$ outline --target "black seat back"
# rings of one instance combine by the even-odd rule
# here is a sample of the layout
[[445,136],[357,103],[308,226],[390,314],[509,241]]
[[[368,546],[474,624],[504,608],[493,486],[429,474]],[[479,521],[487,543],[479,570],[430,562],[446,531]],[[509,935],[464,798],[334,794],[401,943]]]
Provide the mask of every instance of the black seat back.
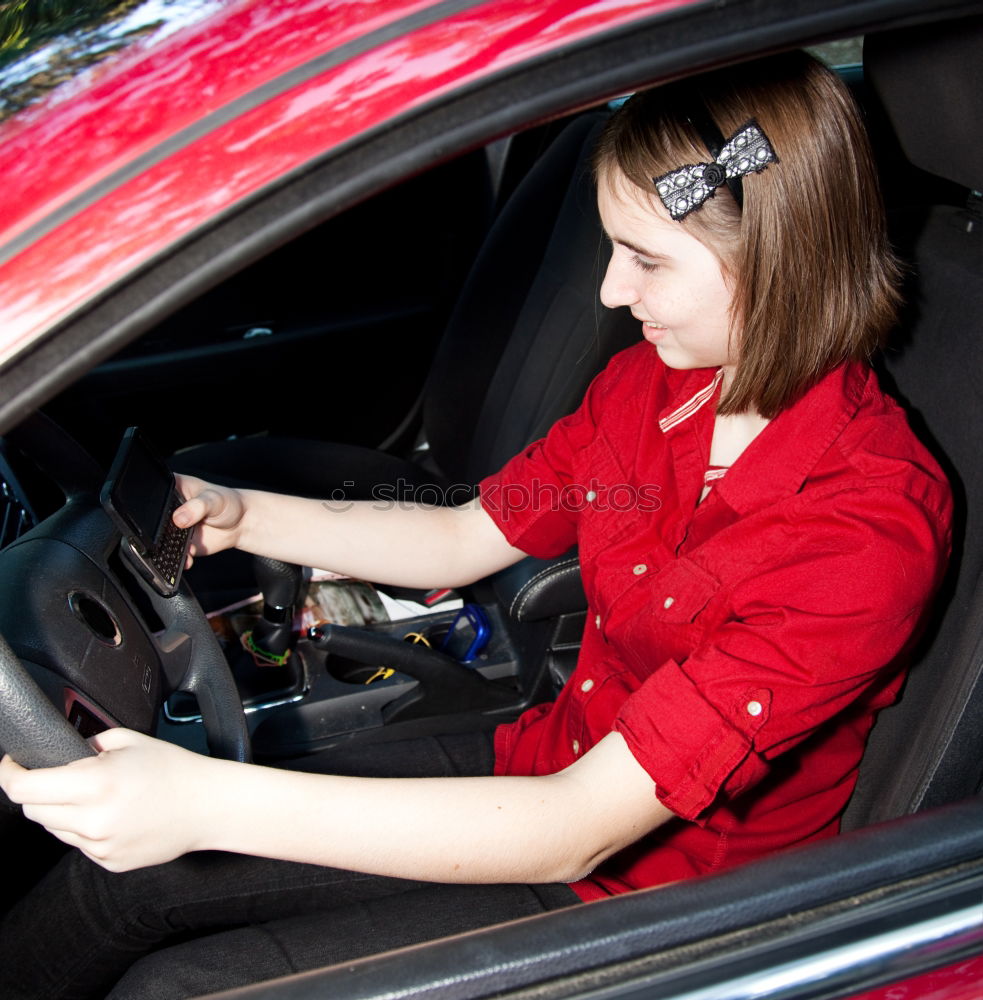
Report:
[[600,305],[597,292],[606,262],[589,157],[606,113],[598,112],[578,117],[561,132],[509,199],[485,243],[449,323],[430,376],[424,403],[424,428],[434,462],[448,480],[472,483],[496,469],[580,403],[588,383],[614,353],[638,339],[638,326],[624,310],[610,311]]
[[873,730],[856,791],[844,819],[844,828],[853,828],[965,797],[978,791],[983,777],[983,462],[979,459],[983,409],[983,230],[979,220],[979,194],[983,180],[983,18],[978,17],[869,37],[865,44],[865,72],[914,170],[890,155],[886,159],[896,243],[910,265],[906,312],[898,337],[883,357],[883,381],[907,407],[914,427],[945,468],[953,487],[956,505],[953,563],[900,703],[881,713]]

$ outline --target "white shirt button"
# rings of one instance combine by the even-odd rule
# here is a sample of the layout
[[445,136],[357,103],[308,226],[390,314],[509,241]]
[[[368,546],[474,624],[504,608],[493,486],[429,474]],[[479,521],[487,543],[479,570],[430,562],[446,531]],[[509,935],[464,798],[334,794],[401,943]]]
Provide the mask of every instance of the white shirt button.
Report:
[[581,685],[581,691],[585,693],[589,692],[594,686],[594,681],[591,679],[586,679]]
[[601,617],[598,613],[595,617],[595,625],[599,630],[601,626]]
[[597,492],[591,490],[586,493],[586,501],[592,503],[597,497]]
[[647,565],[643,563],[639,563],[633,567],[632,572],[636,575],[640,575],[644,574],[647,570]]
[[664,599],[663,605],[664,609],[668,610],[674,603],[674,598],[671,596],[669,596]]
[[762,713],[763,707],[760,702],[756,700],[752,700],[747,704],[746,709],[749,715],[756,717]]
[[572,745],[572,750],[575,755],[578,755],[580,751],[580,745],[578,740],[573,740]]

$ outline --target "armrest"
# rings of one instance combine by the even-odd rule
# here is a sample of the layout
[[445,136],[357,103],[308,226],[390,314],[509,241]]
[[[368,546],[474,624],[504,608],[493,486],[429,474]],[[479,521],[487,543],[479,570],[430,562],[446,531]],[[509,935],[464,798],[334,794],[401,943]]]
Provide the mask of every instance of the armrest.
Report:
[[549,561],[529,557],[495,575],[492,581],[496,597],[502,606],[514,620],[521,622],[539,621],[585,610],[587,603],[582,584],[576,548]]

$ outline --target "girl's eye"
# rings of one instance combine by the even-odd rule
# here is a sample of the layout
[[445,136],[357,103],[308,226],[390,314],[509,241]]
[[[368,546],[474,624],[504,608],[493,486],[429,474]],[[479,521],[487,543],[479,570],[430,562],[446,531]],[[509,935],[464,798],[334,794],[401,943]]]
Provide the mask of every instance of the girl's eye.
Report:
[[637,255],[632,255],[632,264],[644,273],[650,273],[658,270],[660,264],[642,257],[636,254]]

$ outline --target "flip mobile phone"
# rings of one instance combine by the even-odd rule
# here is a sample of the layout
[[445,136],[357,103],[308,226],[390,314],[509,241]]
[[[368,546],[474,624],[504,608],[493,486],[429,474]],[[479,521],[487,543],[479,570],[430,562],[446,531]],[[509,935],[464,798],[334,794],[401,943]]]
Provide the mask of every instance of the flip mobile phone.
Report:
[[177,591],[185,563],[192,533],[191,529],[179,529],[172,521],[172,513],[183,501],[177,490],[174,475],[136,426],[126,431],[101,492],[101,503],[122,534],[121,552],[130,563],[162,596],[171,596]]
[[439,649],[463,663],[471,662],[478,657],[489,641],[491,629],[487,616],[481,606],[476,604],[465,604],[455,617]]

